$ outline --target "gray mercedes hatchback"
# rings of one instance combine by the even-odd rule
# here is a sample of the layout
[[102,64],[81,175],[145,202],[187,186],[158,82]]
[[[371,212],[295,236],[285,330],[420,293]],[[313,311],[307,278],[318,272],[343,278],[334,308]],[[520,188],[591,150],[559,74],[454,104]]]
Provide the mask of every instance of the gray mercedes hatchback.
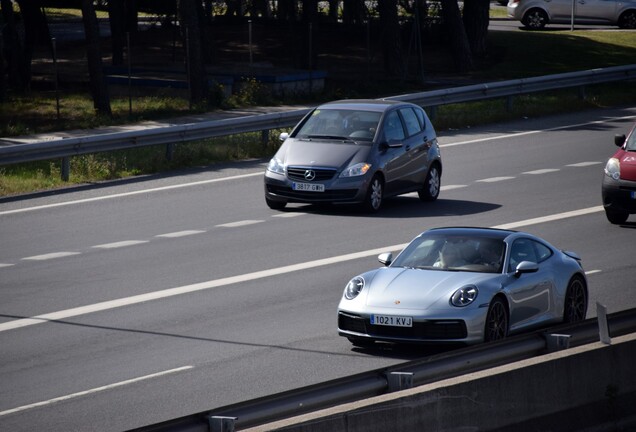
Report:
[[320,105],[308,113],[289,134],[281,134],[282,145],[268,164],[264,177],[265,199],[268,206],[273,209],[283,209],[288,202],[303,203],[325,203],[360,204],[369,212],[379,211],[384,198],[417,191],[421,201],[435,201],[439,195],[442,170],[441,156],[435,130],[424,110],[415,104],[397,101],[374,100],[341,100]]

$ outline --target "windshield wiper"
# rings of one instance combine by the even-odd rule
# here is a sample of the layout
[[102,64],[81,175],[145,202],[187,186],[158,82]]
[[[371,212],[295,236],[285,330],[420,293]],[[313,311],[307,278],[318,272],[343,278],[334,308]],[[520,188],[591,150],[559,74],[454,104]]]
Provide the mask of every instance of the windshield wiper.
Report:
[[345,141],[350,142],[355,142],[355,141],[348,137],[343,136],[331,135],[306,135],[305,137],[309,139],[329,139]]

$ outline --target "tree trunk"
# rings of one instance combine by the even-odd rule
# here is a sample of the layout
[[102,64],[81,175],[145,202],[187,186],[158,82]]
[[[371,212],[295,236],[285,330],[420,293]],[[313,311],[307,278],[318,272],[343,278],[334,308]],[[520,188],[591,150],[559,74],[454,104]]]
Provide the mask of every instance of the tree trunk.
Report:
[[125,31],[125,19],[124,0],[109,0],[108,7],[109,20],[111,32],[112,52],[112,65],[115,66],[122,65],[124,58],[124,48],[126,44]]
[[451,50],[457,72],[464,72],[469,71],[473,69],[473,61],[468,40],[465,29],[463,25],[460,11],[456,0],[442,0],[442,13],[446,31],[450,41]]
[[186,51],[186,69],[187,69],[191,103],[196,104],[200,103],[205,99],[206,93],[205,79],[206,77],[203,58],[203,50],[201,22],[203,21],[203,11],[200,3],[195,0],[179,0],[179,5],[180,19],[184,34],[183,33],[184,44]]
[[3,43],[2,49],[6,65],[6,71],[8,82],[8,86],[21,92],[28,90],[29,86],[30,68],[30,58],[28,61],[23,48],[23,44],[18,32],[12,5],[10,0],[0,0],[0,4],[2,7],[2,14],[5,25],[2,29]]
[[102,62],[99,25],[92,0],[82,0],[82,14],[84,26],[89,74],[90,88],[93,99],[94,107],[98,114],[112,116],[108,89],[103,71],[103,62]]
[[400,34],[400,29],[398,20],[397,5],[394,0],[379,0],[380,26],[382,30],[382,45],[385,73],[390,77],[404,78],[405,74],[405,65],[402,54],[402,46]]
[[349,25],[362,24],[365,22],[366,14],[365,4],[364,0],[343,0],[343,22]]
[[489,0],[464,0],[463,21],[472,54],[475,58],[482,58],[486,56],[487,52],[487,40],[489,21],[489,10],[490,4]]
[[315,35],[319,33],[317,15],[317,10],[318,4],[317,0],[305,0],[303,3],[303,10],[301,32],[302,45],[300,62],[301,68],[310,70],[315,69],[317,57],[317,45],[315,41]]
[[42,43],[46,46],[51,46],[51,42],[46,21],[41,9],[39,0],[17,0],[21,13],[24,24],[24,30],[25,30],[23,55],[22,59],[23,63],[20,67],[20,73],[24,74],[21,80],[24,84],[24,90],[30,88],[31,76],[31,65],[34,49],[37,43]]

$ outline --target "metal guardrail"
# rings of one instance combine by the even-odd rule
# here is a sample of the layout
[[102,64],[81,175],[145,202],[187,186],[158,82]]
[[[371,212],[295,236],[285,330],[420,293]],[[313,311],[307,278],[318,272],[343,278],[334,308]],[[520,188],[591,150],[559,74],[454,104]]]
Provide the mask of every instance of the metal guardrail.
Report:
[[[64,138],[25,143],[9,139],[0,140],[0,166],[18,163],[61,158],[68,164],[68,158],[79,155],[156,145],[170,145],[215,137],[290,127],[296,124],[310,109],[300,109],[291,111],[201,122],[182,125],[161,127],[131,131],[100,134],[71,138]],[[461,103],[494,98],[510,98],[524,94],[571,87],[584,87],[590,85],[636,78],[636,64],[530,78],[472,85],[385,98],[386,99],[408,101],[433,110],[440,105]]]
[[[550,335],[568,335],[568,348],[599,341],[601,323],[596,317],[576,324],[562,325],[488,344],[483,344],[397,365],[282,393],[211,410],[156,424],[134,429],[134,432],[159,432],[229,430],[251,427],[273,421],[291,417],[344,403],[363,399],[407,388],[396,386],[394,376],[402,374],[408,375],[411,386],[421,385],[541,355],[551,351]],[[606,321],[610,336],[615,337],[636,332],[636,308],[608,315]],[[218,426],[226,422],[228,427]]]

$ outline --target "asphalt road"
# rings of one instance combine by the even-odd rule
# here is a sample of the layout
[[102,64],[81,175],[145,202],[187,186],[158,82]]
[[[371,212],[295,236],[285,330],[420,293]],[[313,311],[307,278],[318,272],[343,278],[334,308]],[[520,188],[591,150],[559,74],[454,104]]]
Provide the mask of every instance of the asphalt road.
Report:
[[439,201],[425,204],[415,194],[388,200],[380,214],[369,216],[352,207],[318,208],[294,204],[277,213],[264,204],[262,178],[265,161],[253,161],[193,171],[69,189],[55,193],[0,200],[0,431],[120,431],[397,363],[438,352],[435,348],[357,350],[336,334],[336,307],[348,278],[380,264],[375,259],[379,251],[398,250],[420,232],[434,226],[504,226],[540,235],[558,247],[579,252],[588,273],[591,299],[588,317],[595,316],[595,302],[603,303],[610,313],[636,307],[634,248],[636,216],[620,227],[607,223],[601,205],[600,188],[605,160],[614,152],[613,134],[626,133],[636,118],[636,107],[589,112],[451,131],[438,131],[445,165]]

